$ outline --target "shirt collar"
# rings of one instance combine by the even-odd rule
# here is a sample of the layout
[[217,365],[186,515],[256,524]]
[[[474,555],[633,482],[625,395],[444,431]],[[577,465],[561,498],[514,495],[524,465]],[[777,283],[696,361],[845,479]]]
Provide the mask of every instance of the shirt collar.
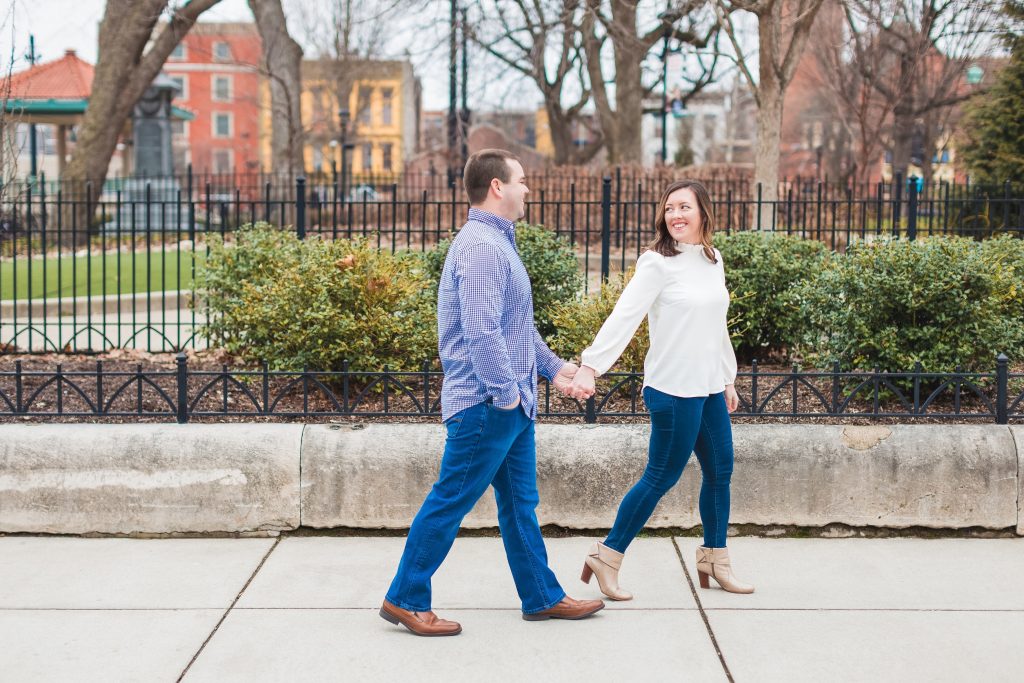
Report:
[[515,235],[514,222],[479,208],[471,207],[468,214],[468,220],[480,222],[498,229],[513,236]]

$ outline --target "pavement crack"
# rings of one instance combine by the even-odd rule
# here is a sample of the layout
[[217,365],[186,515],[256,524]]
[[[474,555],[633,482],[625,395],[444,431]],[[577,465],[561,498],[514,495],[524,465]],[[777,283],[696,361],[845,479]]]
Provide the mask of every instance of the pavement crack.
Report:
[[221,617],[210,633],[193,656],[178,678],[176,683],[180,683],[211,640],[217,632],[253,580],[260,571],[269,557],[284,538],[282,536],[278,536],[244,584],[232,602]]
[[711,626],[706,612],[701,602],[697,591],[678,544],[676,538],[672,536],[671,541],[675,550],[690,589],[713,646],[729,682],[734,683],[734,679],[724,657]]

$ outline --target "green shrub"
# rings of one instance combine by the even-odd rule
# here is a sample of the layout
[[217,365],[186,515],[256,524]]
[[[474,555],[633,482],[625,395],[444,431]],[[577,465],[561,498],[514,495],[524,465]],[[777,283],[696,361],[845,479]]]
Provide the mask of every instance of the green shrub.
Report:
[[208,234],[207,243],[210,251],[205,266],[197,270],[196,279],[197,287],[204,291],[205,302],[211,314],[211,321],[208,327],[210,332],[219,336],[223,332],[215,318],[236,305],[246,287],[259,286],[272,280],[280,269],[297,264],[301,258],[302,243],[293,232],[278,229],[267,223],[259,222],[241,227],[234,235],[234,244],[226,244],[219,234]]
[[[554,232],[542,226],[520,223],[516,226],[516,243],[520,255],[531,281],[533,295],[535,324],[539,333],[545,337],[556,332],[552,320],[552,310],[559,304],[573,300],[581,292],[583,281],[574,247],[567,239],[556,236]],[[427,270],[434,282],[434,293],[437,286],[451,240],[446,238],[432,251],[424,255]]]
[[876,367],[889,371],[909,371],[919,361],[927,372],[951,371],[958,365],[968,369],[992,369],[997,351],[1019,359],[1024,341],[1024,254],[1020,243],[1004,237],[980,244],[969,239],[933,237],[912,242],[887,240],[851,244],[845,256],[833,257],[817,279],[800,287],[809,326],[805,336],[807,359],[821,368],[836,359],[845,367],[864,369]]
[[731,338],[738,356],[748,359],[776,355],[787,356],[789,351],[798,344],[805,325],[800,297],[801,285],[813,279],[825,265],[830,251],[820,242],[793,236],[755,231],[745,231],[714,237],[714,244],[721,251],[725,269],[727,286],[731,294],[729,314]]
[[[631,269],[611,278],[598,290],[583,298],[560,303],[552,308],[551,317],[555,332],[547,341],[551,349],[562,358],[578,360],[581,352],[591,344],[600,328],[612,311],[622,291],[633,275],[635,269]],[[649,347],[648,323],[646,317],[612,370],[618,372],[643,372],[644,359]]]
[[363,239],[324,241],[314,238],[292,244],[284,237],[279,259],[273,256],[274,236],[260,233],[265,227],[247,233],[234,247],[226,248],[221,244],[214,246],[202,279],[210,286],[207,295],[220,315],[208,325],[225,349],[250,361],[266,360],[273,369],[296,370],[305,367],[320,370],[338,369],[346,358],[353,370],[378,371],[386,366],[394,370],[420,370],[424,361],[436,357],[436,312],[428,278],[420,259],[408,253],[394,255],[371,247]]

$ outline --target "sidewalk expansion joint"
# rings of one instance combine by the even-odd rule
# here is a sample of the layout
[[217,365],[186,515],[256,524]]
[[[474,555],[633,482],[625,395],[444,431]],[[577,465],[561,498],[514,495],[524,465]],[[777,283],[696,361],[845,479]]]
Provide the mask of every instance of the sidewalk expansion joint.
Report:
[[176,683],[180,683],[206,647],[249,586],[253,580],[260,571],[269,557],[279,544],[283,537],[278,536],[258,564],[234,599],[187,665],[178,678]]
[[729,682],[734,683],[734,680],[711,626],[706,612],[704,609],[690,573],[684,560],[676,538],[672,536],[671,541],[675,550],[690,589],[713,646]]

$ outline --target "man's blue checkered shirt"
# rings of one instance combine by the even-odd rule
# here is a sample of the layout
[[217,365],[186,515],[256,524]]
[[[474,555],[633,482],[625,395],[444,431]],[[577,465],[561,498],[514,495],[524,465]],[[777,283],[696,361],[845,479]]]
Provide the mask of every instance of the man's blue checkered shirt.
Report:
[[537,373],[551,380],[565,363],[551,351],[535,329],[531,285],[515,244],[515,231],[513,222],[479,209],[470,208],[468,219],[450,246],[441,276],[438,293],[438,321],[439,353],[444,371],[442,394],[442,417],[445,422],[462,410],[491,399],[496,406],[508,406],[520,398],[522,409],[534,420],[537,414]]

